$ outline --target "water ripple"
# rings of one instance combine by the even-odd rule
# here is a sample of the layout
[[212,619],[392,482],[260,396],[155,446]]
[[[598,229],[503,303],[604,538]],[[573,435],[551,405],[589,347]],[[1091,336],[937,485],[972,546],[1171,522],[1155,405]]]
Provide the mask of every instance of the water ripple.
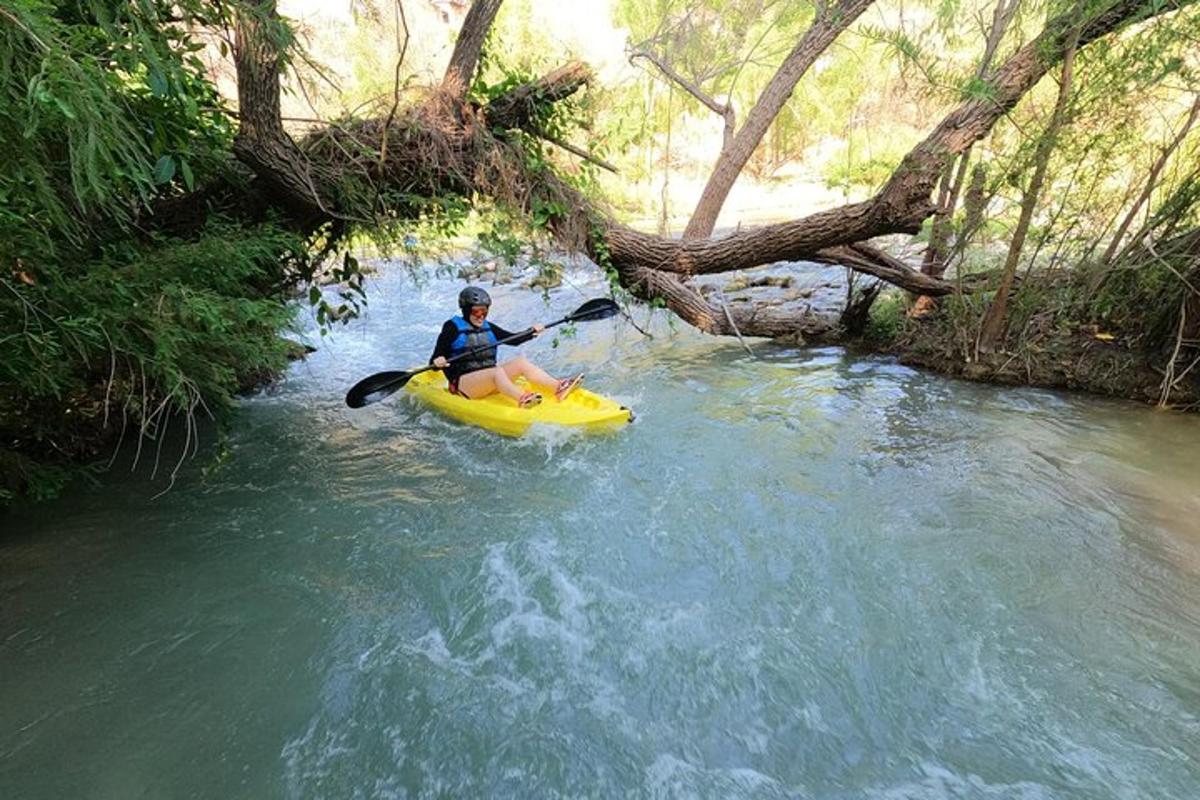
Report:
[[[634,406],[640,421],[612,437],[543,432],[512,442],[445,419],[403,396],[352,413],[340,397],[364,373],[422,363],[456,286],[439,278],[417,286],[387,272],[377,277],[369,319],[339,332],[281,385],[244,403],[220,465],[192,465],[164,498],[139,475],[117,476],[57,507],[16,513],[0,549],[0,709],[0,794],[7,796],[433,797],[1192,798],[1200,781],[1200,498],[1195,419],[1094,399],[946,381],[882,359],[754,342],[754,359],[737,345],[652,319],[648,339],[620,320],[580,326],[573,337],[524,348],[553,371],[586,370],[590,386]],[[538,295],[497,287],[495,317],[504,325],[560,316],[603,287],[581,272],[545,306]]]

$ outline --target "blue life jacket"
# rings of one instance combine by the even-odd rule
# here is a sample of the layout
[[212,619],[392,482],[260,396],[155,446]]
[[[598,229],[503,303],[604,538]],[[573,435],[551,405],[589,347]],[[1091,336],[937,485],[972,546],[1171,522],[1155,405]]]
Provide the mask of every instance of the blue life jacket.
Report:
[[498,340],[486,319],[480,328],[475,328],[460,315],[451,319],[459,332],[451,346],[451,359],[475,348],[485,348],[457,362],[459,371],[463,374],[495,366],[497,361]]

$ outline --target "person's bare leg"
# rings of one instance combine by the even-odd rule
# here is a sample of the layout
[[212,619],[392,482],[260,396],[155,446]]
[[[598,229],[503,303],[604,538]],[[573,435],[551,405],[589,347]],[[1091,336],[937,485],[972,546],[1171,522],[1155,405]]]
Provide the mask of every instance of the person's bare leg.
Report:
[[494,373],[494,382],[497,388],[506,395],[519,402],[525,391],[516,385],[503,367],[497,367],[492,370]]
[[496,392],[498,388],[495,381],[495,368],[491,368],[473,371],[460,376],[458,384],[459,392],[471,399],[480,399]]
[[535,365],[523,356],[520,356],[502,364],[501,368],[508,378],[514,380],[522,375],[532,383],[553,389],[557,387],[559,381]]
[[498,391],[519,402],[524,393],[522,389],[516,385],[502,367],[494,367],[466,373],[459,378],[459,391],[472,399],[481,399]]

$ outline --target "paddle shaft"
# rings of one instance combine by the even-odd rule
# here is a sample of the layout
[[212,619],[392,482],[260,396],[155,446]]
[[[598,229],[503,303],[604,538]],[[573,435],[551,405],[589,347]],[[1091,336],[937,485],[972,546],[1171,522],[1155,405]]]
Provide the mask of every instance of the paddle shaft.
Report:
[[[447,364],[484,352],[496,349],[501,345],[528,335],[533,329],[526,330],[498,340],[496,343],[472,348],[458,355],[447,359]],[[398,382],[405,383],[418,374],[432,370],[443,369],[431,364],[424,367],[405,373],[403,378],[397,378]],[[543,331],[572,320],[574,315],[568,316],[547,324],[543,326]],[[387,389],[390,383],[379,387],[376,391]]]
[[[456,356],[446,359],[448,364],[473,355],[498,348],[499,346],[528,335],[534,330],[531,328],[526,330],[498,340],[493,344],[484,345],[470,349]],[[543,331],[569,321],[572,317],[568,316],[547,324],[543,326]],[[432,369],[441,369],[432,365],[410,372],[412,376]]]
[[[396,373],[378,373],[360,381],[347,393],[346,404],[353,408],[358,408],[386,397],[403,386],[414,376],[427,371],[442,368],[431,364],[412,371]],[[542,326],[543,331],[569,321],[590,321],[610,317],[620,310],[613,301],[598,297],[585,303],[569,315]],[[446,360],[447,364],[483,352],[496,349],[501,345],[531,334],[532,328],[498,340],[494,343],[473,348]]]

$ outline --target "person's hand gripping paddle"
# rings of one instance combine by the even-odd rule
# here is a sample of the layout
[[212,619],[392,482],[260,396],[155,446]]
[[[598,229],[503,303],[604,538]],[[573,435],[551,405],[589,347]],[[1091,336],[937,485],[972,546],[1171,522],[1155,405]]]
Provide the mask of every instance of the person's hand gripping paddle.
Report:
[[[347,393],[345,401],[350,408],[359,408],[382,400],[399,390],[415,375],[439,368],[431,365],[409,371],[387,371],[374,374],[356,383]],[[569,315],[545,325],[545,330],[564,323],[595,321],[611,317],[619,312],[619,307],[613,300],[606,298],[596,298],[586,302]],[[499,340],[496,344],[470,350],[446,361],[451,362],[474,355],[529,333],[524,331],[508,338]]]

